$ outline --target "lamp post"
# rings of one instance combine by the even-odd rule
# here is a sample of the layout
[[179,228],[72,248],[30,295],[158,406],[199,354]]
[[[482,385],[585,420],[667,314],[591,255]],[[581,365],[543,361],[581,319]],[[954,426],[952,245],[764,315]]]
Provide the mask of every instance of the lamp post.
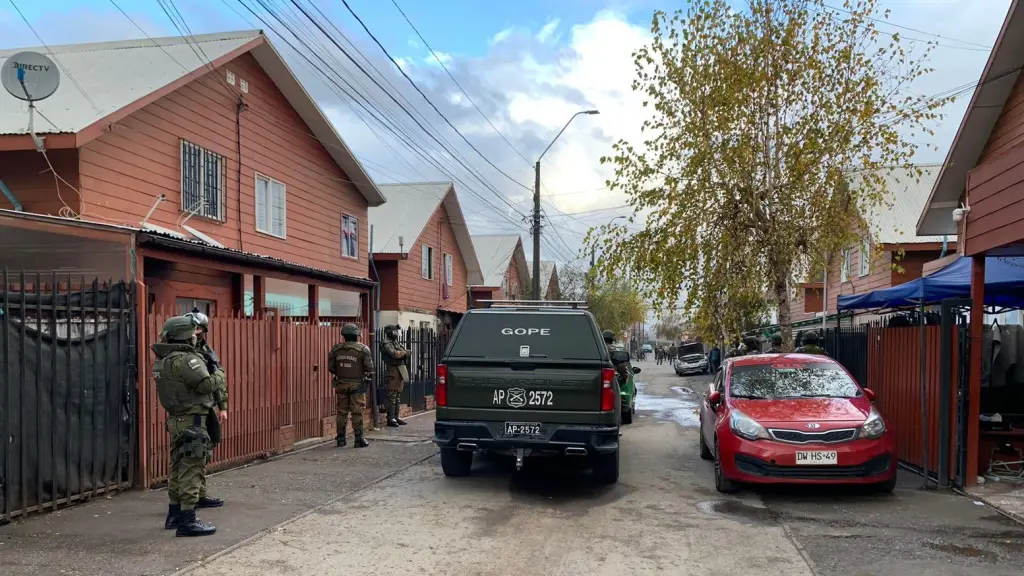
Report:
[[535,167],[535,178],[533,224],[533,261],[532,298],[540,301],[540,243],[541,235],[540,216],[541,212],[540,197],[540,162],[543,157],[551,148],[573,120],[580,115],[599,115],[599,110],[586,110],[574,114],[538,158]]

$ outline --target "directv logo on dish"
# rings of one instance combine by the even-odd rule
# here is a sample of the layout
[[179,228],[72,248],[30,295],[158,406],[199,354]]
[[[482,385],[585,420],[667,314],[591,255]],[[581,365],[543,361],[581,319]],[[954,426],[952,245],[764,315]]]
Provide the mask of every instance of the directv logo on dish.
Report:
[[50,67],[47,65],[37,65],[25,64],[21,63],[14,61],[16,62],[12,62],[13,67],[20,70],[41,71],[49,71]]

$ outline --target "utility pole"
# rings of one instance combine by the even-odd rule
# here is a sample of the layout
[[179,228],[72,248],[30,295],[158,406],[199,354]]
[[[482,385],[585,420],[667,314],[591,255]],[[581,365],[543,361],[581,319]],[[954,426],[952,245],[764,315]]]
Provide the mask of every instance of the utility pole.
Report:
[[573,115],[538,158],[535,167],[535,179],[532,233],[533,237],[533,263],[532,286],[532,300],[541,300],[540,283],[540,264],[541,260],[540,251],[541,230],[540,177],[540,161],[575,118],[581,114],[592,115],[600,114],[598,110],[579,111]]

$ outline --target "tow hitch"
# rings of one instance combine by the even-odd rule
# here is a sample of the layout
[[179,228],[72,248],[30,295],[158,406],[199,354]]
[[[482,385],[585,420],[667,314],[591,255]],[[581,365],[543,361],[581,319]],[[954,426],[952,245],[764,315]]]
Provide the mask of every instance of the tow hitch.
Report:
[[529,454],[530,450],[521,448],[515,448],[516,471],[521,471],[523,464],[524,457]]

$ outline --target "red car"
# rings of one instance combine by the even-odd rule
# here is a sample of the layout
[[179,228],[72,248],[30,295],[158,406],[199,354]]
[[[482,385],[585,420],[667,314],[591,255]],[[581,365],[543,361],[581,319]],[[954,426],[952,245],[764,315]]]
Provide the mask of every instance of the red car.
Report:
[[726,493],[736,491],[741,483],[760,484],[852,484],[871,485],[888,493],[896,487],[897,457],[894,434],[888,431],[884,420],[872,403],[875,395],[868,389],[862,388],[839,363],[826,356],[799,354],[761,354],[728,359],[709,388],[700,409],[700,454],[703,459],[714,460],[716,489]]

